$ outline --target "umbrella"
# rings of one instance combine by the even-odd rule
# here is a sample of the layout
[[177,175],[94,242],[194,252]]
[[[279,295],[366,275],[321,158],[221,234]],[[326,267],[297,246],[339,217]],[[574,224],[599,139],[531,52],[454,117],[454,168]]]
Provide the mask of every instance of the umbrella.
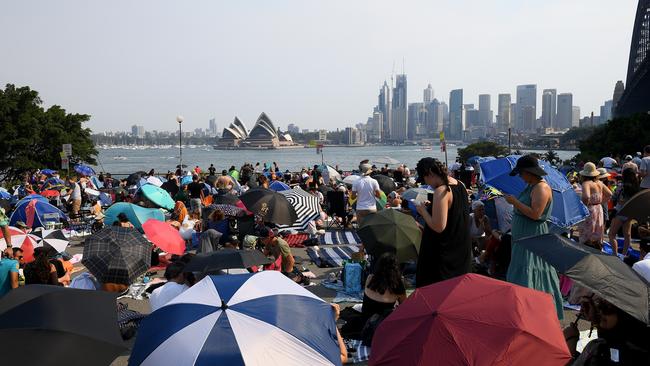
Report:
[[277,192],[288,190],[292,189],[291,188],[291,187],[284,183],[279,181],[274,181],[269,185],[269,189],[270,189]]
[[618,215],[624,216],[629,218],[633,218],[642,223],[650,220],[650,190],[646,189],[639,192],[632,197],[626,202]]
[[[575,192],[565,176],[547,162],[539,160],[539,164],[548,175],[544,176],[545,181],[549,184],[553,192],[553,203],[550,221],[560,227],[569,227],[583,220],[588,214],[588,209],[581,201],[579,196]],[[519,177],[514,177],[509,175],[518,160],[519,156],[508,156],[508,157],[480,163],[481,173],[481,179],[487,184],[496,188],[504,193],[517,196],[525,189],[526,185]]]
[[280,194],[284,195],[295,210],[298,219],[292,224],[288,225],[278,225],[279,228],[283,230],[293,230],[302,231],[306,230],[310,222],[320,217],[321,208],[320,206],[318,197],[311,194],[298,187],[294,189],[281,191]]
[[358,175],[349,175],[349,176],[344,177],[342,181],[347,184],[350,185],[351,185],[356,181],[362,177]]
[[48,248],[50,252],[54,255],[65,251],[69,244],[69,241],[64,234],[62,230],[37,230],[31,234],[36,238],[37,242],[34,247],[43,247]]
[[558,271],[585,287],[590,289],[604,299],[646,324],[650,324],[650,291],[647,283],[632,269],[616,256],[608,255],[597,250],[578,243],[557,234],[546,234],[522,239],[515,242],[541,257]]
[[332,180],[337,181],[335,180],[340,180],[341,176],[336,169],[328,165],[321,165],[317,168],[321,173],[323,177],[325,184],[327,184]]
[[396,254],[399,261],[403,263],[413,259],[417,259],[420,246],[422,233],[413,217],[393,209],[389,209],[370,214],[363,221],[357,232],[363,243],[368,253],[376,257],[386,252],[392,252]]
[[94,170],[90,167],[86,165],[80,164],[79,164],[74,167],[74,169],[75,171],[80,174],[86,176],[91,176],[96,174]]
[[551,296],[546,293],[474,274],[468,274],[418,289],[378,326],[373,338],[369,365],[413,365],[426,364],[428,360],[437,365],[565,365],[572,359],[561,330]]
[[202,211],[208,211],[207,216],[213,211],[217,209],[221,210],[226,216],[237,217],[243,216],[245,213],[244,209],[233,205],[223,204],[213,204],[204,208]]
[[[40,193],[43,197],[48,198],[60,197],[60,192],[56,190],[50,189],[49,190],[45,190]],[[2,195],[0,191],[0,193],[0,198]],[[2,198],[4,198],[3,196]]]
[[140,187],[140,193],[150,201],[156,205],[162,208],[169,210],[173,210],[175,203],[169,193],[163,189],[157,186],[151,184],[147,184]]
[[127,181],[127,185],[131,186],[133,185],[137,185],[142,177],[140,173],[138,172],[137,172],[129,175],[126,180]]
[[104,188],[104,186],[103,182],[99,181],[99,178],[96,176],[91,176],[90,179],[95,188],[99,189]]
[[264,271],[253,274],[208,276],[145,318],[141,323],[133,350],[129,359],[129,365],[177,365],[184,364],[207,365],[266,365],[273,364],[296,365],[341,365],[336,326],[332,309],[330,305],[277,271]]
[[111,226],[117,220],[117,216],[121,213],[124,213],[127,217],[130,223],[134,225],[137,230],[142,230],[142,224],[150,219],[155,219],[161,221],[165,221],[165,217],[163,213],[160,209],[148,208],[141,207],[130,203],[119,202],[109,207],[105,212],[105,217],[104,222]]
[[40,171],[41,173],[42,174],[50,176],[57,173],[57,171],[55,170],[48,169],[44,169]]
[[215,194],[213,197],[213,202],[216,204],[220,204],[231,205],[235,206],[240,201],[239,197],[229,193],[224,193],[222,194]]
[[406,191],[401,195],[402,199],[411,201],[412,200],[417,203],[420,203],[428,200],[428,195],[433,193],[435,191],[424,188],[411,188]]
[[192,181],[192,176],[187,175],[183,177],[182,176],[181,182],[181,186],[190,184]]
[[390,157],[386,156],[384,156],[373,161],[373,163],[378,164],[387,165],[385,164],[391,165],[395,165],[400,164],[400,161]]
[[[38,238],[31,234],[27,233],[23,230],[9,225],[8,229],[11,236],[11,243],[12,247],[20,247],[24,252],[25,259],[28,263],[33,260],[33,250],[36,245]],[[2,231],[0,231],[0,251],[4,251],[7,247],[4,239],[4,235]]]
[[249,268],[258,265],[270,264],[272,261],[266,257],[258,250],[248,250],[222,249],[224,250],[215,251],[208,253],[201,253],[193,257],[184,270],[188,272],[198,272],[206,274],[218,274],[219,270],[241,268]]
[[136,229],[116,226],[109,226],[93,234],[85,240],[82,263],[95,277],[101,283],[114,283],[130,285],[137,278],[148,270],[151,264],[151,245]]
[[41,198],[24,199],[19,201],[15,209],[10,218],[10,225],[15,225],[19,221],[26,223],[28,227],[35,228],[45,226],[45,222],[59,222],[63,220],[67,220],[67,216],[60,210],[56,207],[52,205],[43,196],[37,196]]
[[175,167],[178,169],[184,168],[183,169],[188,167],[187,165],[183,164],[182,165],[180,164]]
[[0,300],[0,333],[4,340],[4,346],[14,350],[22,349],[28,344],[38,345],[38,351],[22,352],[3,352],[2,361],[6,365],[16,365],[28,363],[34,365],[50,365],[55,364],[76,365],[108,365],[126,349],[119,332],[116,308],[115,295],[104,291],[92,291],[45,285],[29,285],[11,291]]
[[376,180],[378,183],[381,190],[388,195],[389,194],[396,189],[396,185],[393,179],[387,176],[379,174],[375,175],[371,177]]
[[186,248],[185,241],[181,236],[178,230],[171,226],[169,223],[152,219],[150,219],[142,225],[146,238],[159,248],[168,253],[180,255],[184,254]]
[[113,202],[111,195],[107,193],[103,192],[99,194],[99,200],[102,206],[110,206]]
[[297,221],[298,217],[292,205],[285,196],[281,194],[268,189],[260,188],[255,188],[248,191],[239,198],[248,210],[262,217],[264,221],[277,224],[292,225]]
[[160,178],[153,176],[151,176],[146,179],[146,182],[157,187],[163,186],[162,185],[163,183]]

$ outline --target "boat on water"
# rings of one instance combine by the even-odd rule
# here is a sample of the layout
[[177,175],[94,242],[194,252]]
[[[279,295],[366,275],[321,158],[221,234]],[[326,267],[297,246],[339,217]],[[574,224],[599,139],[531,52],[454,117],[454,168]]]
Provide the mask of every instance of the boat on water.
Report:
[[121,156],[117,156],[113,157],[113,160],[127,160],[127,157]]

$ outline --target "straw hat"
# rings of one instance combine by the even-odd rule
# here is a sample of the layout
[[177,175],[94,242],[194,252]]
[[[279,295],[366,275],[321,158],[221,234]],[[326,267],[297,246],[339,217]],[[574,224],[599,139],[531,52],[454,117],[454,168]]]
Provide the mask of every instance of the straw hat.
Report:
[[598,168],[599,176],[598,174],[598,179],[602,179],[611,177],[611,175],[607,170],[606,168]]
[[597,169],[594,163],[590,162],[589,162],[584,165],[583,169],[578,173],[582,176],[591,177],[597,177],[601,174],[600,173]]

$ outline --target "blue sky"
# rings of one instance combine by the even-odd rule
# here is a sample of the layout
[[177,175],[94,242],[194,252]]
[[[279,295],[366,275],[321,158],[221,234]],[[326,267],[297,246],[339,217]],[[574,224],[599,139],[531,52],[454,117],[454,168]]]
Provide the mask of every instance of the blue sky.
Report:
[[422,101],[422,90],[431,82],[437,98],[448,101],[450,89],[464,88],[465,103],[478,103],[478,93],[492,93],[492,109],[496,109],[497,93],[514,93],[518,84],[537,83],[539,98],[544,87],[574,93],[574,105],[580,105],[583,115],[597,110],[604,100],[611,98],[615,81],[624,79],[637,0],[505,0],[387,1],[379,0],[339,1],[273,0],[261,1],[147,1],[20,0],[0,3],[0,82],[31,86],[40,92],[46,104],[58,104],[73,112],[92,114],[89,126],[96,131],[129,129],[132,124],[142,124],[149,130],[175,130],[175,115],[184,114],[187,128],[207,127],[209,118],[216,117],[219,129],[230,123],[236,114],[249,128],[263,110],[282,128],[293,122],[304,128],[342,128],[366,120],[376,102],[379,87],[392,71],[402,71],[402,59],[408,76],[409,102]]

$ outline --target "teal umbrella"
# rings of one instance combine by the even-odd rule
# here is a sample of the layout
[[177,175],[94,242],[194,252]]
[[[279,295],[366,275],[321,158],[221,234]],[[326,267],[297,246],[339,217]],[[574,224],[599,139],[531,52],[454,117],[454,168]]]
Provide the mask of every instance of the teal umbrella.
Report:
[[163,213],[160,209],[146,208],[129,203],[119,202],[106,209],[104,222],[108,225],[112,225],[117,220],[117,216],[121,213],[124,213],[137,230],[142,231],[142,224],[148,220],[153,219],[161,221],[165,221],[165,217]]
[[156,205],[160,207],[168,210],[172,210],[176,204],[168,192],[163,189],[152,184],[146,184],[140,187],[140,191],[142,195]]
[[368,253],[376,257],[386,252],[390,252],[395,253],[399,261],[403,263],[413,259],[417,259],[421,240],[421,231],[413,217],[393,209],[387,209],[368,215],[364,220],[357,232],[362,241],[365,248]]

